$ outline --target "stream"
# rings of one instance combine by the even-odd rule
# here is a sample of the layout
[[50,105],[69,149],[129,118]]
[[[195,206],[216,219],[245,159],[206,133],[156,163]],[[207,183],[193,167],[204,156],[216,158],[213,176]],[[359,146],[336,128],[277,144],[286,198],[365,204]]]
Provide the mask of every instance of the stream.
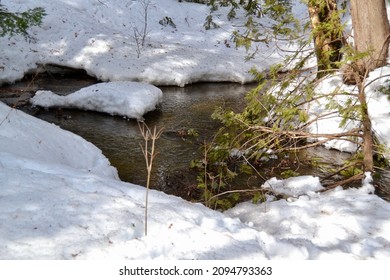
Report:
[[[200,159],[202,155],[201,144],[203,140],[209,141],[220,125],[210,117],[215,108],[219,106],[228,109],[238,110],[245,105],[245,93],[255,85],[243,85],[228,83],[199,83],[182,88],[176,87],[161,87],[163,94],[163,101],[157,110],[145,115],[145,123],[151,128],[155,127],[165,129],[162,135],[156,142],[158,154],[154,163],[151,186],[170,194],[178,195],[186,199],[191,199],[190,193],[196,186],[196,178],[189,170],[189,165],[192,159]],[[11,86],[0,88],[0,100],[10,105],[15,105],[24,111],[46,121],[57,124],[62,128],[71,131],[96,145],[117,169],[121,180],[141,185],[146,185],[146,168],[140,145],[144,143],[137,121],[95,112],[64,109],[39,110],[30,106],[27,101],[37,89],[51,90],[55,93],[65,95],[97,82],[85,74],[70,69],[68,74],[61,71],[60,74],[54,71],[27,78]],[[301,163],[316,156],[326,163],[340,163],[351,155],[335,151],[331,151],[324,148],[315,148],[299,155]],[[318,168],[313,168],[308,165],[302,164],[297,168],[300,175],[308,175],[323,176],[325,171]],[[281,171],[270,163],[269,170],[275,169],[275,177]],[[187,134],[193,130],[201,136],[194,138]],[[387,187],[390,180],[389,172],[384,172]],[[247,179],[237,183],[247,185]],[[262,182],[252,182],[252,184],[259,184]]]

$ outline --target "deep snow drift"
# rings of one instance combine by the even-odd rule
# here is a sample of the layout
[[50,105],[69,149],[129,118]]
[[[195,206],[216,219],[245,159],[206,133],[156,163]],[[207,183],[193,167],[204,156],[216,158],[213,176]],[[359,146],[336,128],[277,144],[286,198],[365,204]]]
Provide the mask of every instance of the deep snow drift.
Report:
[[119,181],[115,171],[97,148],[79,137],[55,126],[34,118],[0,103],[0,187],[0,259],[98,259],[102,258],[119,259],[127,258],[134,259],[269,259],[331,259],[340,258],[365,259],[390,257],[390,242],[388,238],[390,230],[390,204],[372,194],[373,187],[366,181],[361,189],[342,190],[338,189],[321,194],[314,193],[321,188],[317,177],[305,176],[283,181],[272,179],[267,186],[282,193],[286,187],[295,194],[296,198],[259,204],[243,203],[224,213],[213,211],[199,204],[195,204],[155,191],[151,191],[149,209],[148,237],[144,237],[144,206],[145,188]]

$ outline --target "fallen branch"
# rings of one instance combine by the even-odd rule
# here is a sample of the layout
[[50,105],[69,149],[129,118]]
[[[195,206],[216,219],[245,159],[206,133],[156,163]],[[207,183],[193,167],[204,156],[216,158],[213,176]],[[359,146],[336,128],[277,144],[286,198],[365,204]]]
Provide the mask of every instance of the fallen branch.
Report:
[[364,174],[362,173],[360,173],[353,176],[343,180],[341,180],[326,186],[325,187],[324,185],[325,189],[320,191],[320,192],[324,192],[335,188],[339,186],[344,186],[344,185],[358,181],[360,181],[364,178]]

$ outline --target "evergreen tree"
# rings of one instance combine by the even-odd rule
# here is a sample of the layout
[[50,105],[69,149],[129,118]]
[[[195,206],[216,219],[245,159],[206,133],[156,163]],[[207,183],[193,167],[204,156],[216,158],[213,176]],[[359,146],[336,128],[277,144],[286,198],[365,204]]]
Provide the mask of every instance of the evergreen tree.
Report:
[[27,10],[24,12],[18,12],[14,13],[7,10],[4,6],[0,4],[0,37],[7,36],[13,36],[16,34],[22,34],[26,39],[30,40],[34,38],[28,33],[28,29],[32,26],[38,26],[40,25],[45,14],[44,9],[40,7],[35,8]]
[[338,9],[336,0],[308,0],[307,4],[309,13],[312,30],[312,35],[314,39],[315,51],[317,57],[318,71],[318,76],[320,77],[327,74],[327,72],[338,68],[338,64],[341,60],[342,54],[341,50],[345,42],[343,31],[340,20],[340,13]]
[[[317,71],[311,72],[303,68],[308,57],[304,56],[287,74],[281,77],[280,72],[284,65],[288,65],[291,58],[287,58],[285,64],[272,67],[266,75],[253,70],[253,74],[258,78],[259,85],[247,94],[247,107],[241,112],[226,111],[221,108],[214,113],[214,117],[222,122],[223,126],[216,134],[212,143],[205,145],[205,154],[202,160],[193,164],[202,171],[198,179],[199,186],[203,188],[207,205],[222,203],[229,204],[220,198],[220,193],[226,191],[230,193],[228,181],[242,172],[260,174],[261,161],[276,156],[281,157],[311,147],[322,145],[331,140],[349,141],[357,147],[355,157],[337,170],[331,171],[330,177],[340,174],[348,177],[344,181],[336,182],[335,186],[361,179],[366,171],[375,171],[374,154],[380,157],[381,149],[374,137],[368,112],[365,91],[366,78],[371,70],[387,63],[388,45],[389,40],[388,21],[383,0],[371,0],[362,5],[362,1],[351,1],[353,22],[355,34],[355,47],[348,46],[343,37],[343,30],[340,20],[340,13],[335,0],[307,0],[310,17],[311,36],[301,43],[306,45],[314,41],[315,50],[313,52],[317,58]],[[231,1],[210,1],[222,5],[232,5],[231,15],[236,16],[237,9],[242,8],[247,12],[246,31],[234,33],[237,44],[249,48],[251,43],[270,40],[269,35],[287,35],[291,38],[300,38],[291,24],[295,22],[288,8],[288,3],[272,0],[267,1],[235,0]],[[339,88],[331,92],[321,92],[316,88],[327,76],[339,73],[339,67],[352,69],[350,76],[357,86],[357,91],[347,92]],[[316,133],[310,130],[314,123],[332,117],[341,117],[340,127],[344,129],[339,133]],[[270,32],[264,32],[263,27],[256,19],[265,15],[289,19],[283,27],[276,22]],[[371,25],[363,15],[373,14],[382,26],[376,35],[375,28],[364,26]],[[310,108],[322,103],[324,107],[315,114],[310,114]],[[277,4],[281,4],[284,8],[272,15]],[[357,20],[365,23],[359,27]],[[297,175],[293,171],[289,175]],[[379,37],[379,41],[372,39]],[[295,59],[300,56],[296,54]]]

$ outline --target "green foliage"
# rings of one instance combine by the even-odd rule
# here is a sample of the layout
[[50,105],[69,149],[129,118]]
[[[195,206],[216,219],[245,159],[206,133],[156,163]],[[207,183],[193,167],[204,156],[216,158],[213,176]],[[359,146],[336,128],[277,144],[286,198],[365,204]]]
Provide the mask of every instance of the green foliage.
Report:
[[255,192],[252,198],[252,202],[253,204],[257,204],[262,202],[266,202],[267,201],[266,197],[263,192],[258,191],[256,192]]
[[351,177],[355,175],[362,174],[363,174],[363,154],[360,152],[358,152],[350,159],[344,161],[344,165],[341,169],[339,173],[343,176],[346,177]]
[[299,173],[290,169],[289,169],[287,170],[286,170],[282,172],[280,173],[282,174],[280,174],[283,179],[286,179],[291,177],[295,177],[300,175]]
[[363,174],[363,170],[361,168],[357,168],[355,164],[354,165],[346,169],[341,171],[340,174],[343,176],[347,177],[351,177],[358,174]]
[[[204,157],[198,161],[196,166],[200,172],[198,178],[199,187],[204,189],[204,197],[207,206],[225,207],[236,202],[232,197],[219,195],[231,190],[231,182],[238,176],[245,174],[249,176],[257,176],[261,178],[266,175],[261,173],[263,163],[275,158],[282,159],[289,154],[313,145],[310,139],[315,138],[312,134],[308,133],[306,129],[314,121],[337,116],[342,118],[340,126],[344,128],[352,121],[362,123],[361,105],[356,94],[342,91],[338,87],[332,92],[321,93],[316,90],[319,80],[300,75],[299,68],[280,76],[281,65],[274,65],[266,75],[253,69],[252,73],[258,80],[258,85],[246,94],[246,107],[240,112],[236,112],[222,108],[217,108],[213,114],[213,118],[221,122],[222,126],[216,134],[212,142],[204,145]],[[359,153],[331,176],[338,175],[349,177],[363,172],[362,160]],[[338,136],[322,134],[321,138],[349,140],[361,146],[361,133],[346,130]],[[316,102],[326,104],[325,108],[314,116],[309,114],[308,108]],[[297,171],[289,168],[278,174],[283,178],[300,175]],[[317,160],[313,159],[313,164],[318,164]]]
[[21,34],[27,39],[31,40],[34,38],[28,33],[28,29],[32,26],[40,26],[43,18],[46,14],[43,8],[39,7],[22,12],[13,13],[8,11],[4,6],[0,5],[0,37],[7,36],[5,35],[13,36],[16,34]]
[[[193,162],[193,167],[199,171],[198,186],[204,190],[204,198],[206,206],[223,208],[234,204],[238,196],[226,196],[221,194],[231,193],[231,183],[235,178],[244,174],[264,178],[261,169],[264,162],[276,158],[282,158],[294,152],[323,143],[327,140],[347,140],[357,145],[357,154],[340,168],[329,176],[341,175],[348,177],[364,173],[364,160],[360,152],[364,144],[361,140],[363,136],[359,128],[348,130],[349,122],[362,123],[365,104],[361,104],[356,93],[343,91],[338,87],[332,92],[318,92],[317,87],[323,76],[319,77],[317,72],[311,73],[305,69],[305,62],[315,54],[298,51],[286,58],[285,63],[273,66],[266,74],[252,68],[251,73],[258,81],[258,85],[246,94],[246,107],[240,113],[218,107],[212,116],[223,125],[215,135],[213,141],[203,146],[204,155],[202,159]],[[242,31],[234,31],[233,36],[236,44],[249,50],[253,42],[269,42],[274,36],[281,35],[296,39],[300,30],[293,27],[299,25],[290,14],[290,1],[265,0],[261,1],[218,1],[209,1],[213,11],[221,6],[231,7],[229,18],[234,19],[242,7],[246,12],[246,20]],[[334,13],[317,27],[308,40],[304,39],[300,41],[300,50],[304,49],[319,34],[325,38],[340,39],[343,27],[339,23],[339,13]],[[306,129],[317,121],[332,117],[342,117],[339,126],[343,129],[343,133],[314,135]],[[333,60],[335,49],[322,50],[323,57],[334,63],[330,67],[353,66],[356,61],[370,53],[356,53],[350,46],[345,46],[342,50],[344,54],[344,61]],[[259,20],[266,15],[275,20],[269,33]],[[289,168],[279,174],[283,178],[300,175],[294,170]],[[320,103],[324,107],[309,116],[309,108]],[[326,1],[321,0],[317,2],[319,10],[326,9],[323,5]],[[253,197],[254,203],[262,199],[260,193]],[[388,85],[380,90],[389,93]],[[380,146],[376,146],[376,152],[380,155]],[[291,71],[285,73],[286,64]],[[312,159],[313,164],[318,164],[317,159]],[[333,72],[326,70],[326,75]],[[313,140],[320,140],[313,144]]]
[[204,28],[207,30],[220,28],[220,26],[216,23],[213,21],[213,18],[211,14],[207,16],[204,24]]
[[200,188],[203,192],[203,198],[205,205],[211,208],[226,209],[234,205],[240,197],[238,193],[230,193],[226,195],[219,195],[222,193],[230,190],[230,184],[236,177],[238,173],[250,173],[248,166],[245,166],[243,162],[235,162],[235,157],[232,153],[230,145],[232,135],[222,129],[219,133],[216,134],[214,140],[210,143],[205,142],[202,147],[203,151],[203,156],[201,159],[193,160],[190,165],[190,167],[198,172],[197,181],[198,188]]
[[384,85],[381,85],[378,89],[378,91],[386,96],[387,96],[387,97],[390,102],[390,81],[389,79],[385,81]]
[[195,138],[199,137],[199,132],[195,129],[191,128],[186,131],[188,132],[186,132],[189,137],[193,137]]
[[[247,105],[243,112],[236,113],[219,108],[213,113],[213,118],[219,120],[223,125],[217,133],[211,143],[204,144],[203,148],[204,154],[203,158],[192,163],[192,167],[198,169],[198,187],[204,190],[204,199],[207,206],[220,208],[235,203],[239,195],[219,196],[223,192],[230,191],[230,183],[240,174],[262,176],[255,167],[273,157],[274,153],[269,151],[278,151],[280,156],[285,145],[290,146],[292,142],[278,133],[291,125],[292,122],[308,118],[307,114],[297,107],[295,103],[302,101],[303,95],[291,95],[285,94],[285,90],[289,83],[285,84],[280,90],[279,96],[275,92],[266,90],[277,84],[277,80],[266,80],[261,73],[256,73],[253,69],[259,79],[259,85],[246,95]],[[291,98],[291,102],[282,108],[276,106],[282,98]]]
[[[263,42],[267,44],[277,37],[282,35],[286,39],[294,40],[298,38],[298,34],[301,29],[299,23],[293,15],[291,11],[291,0],[232,0],[228,1],[224,0],[211,0],[209,4],[211,7],[211,13],[206,19],[205,28],[210,30],[210,22],[212,18],[212,13],[216,11],[220,7],[230,7],[230,9],[227,16],[229,20],[237,19],[240,10],[245,12],[245,21],[242,26],[238,25],[236,30],[232,34],[233,40],[237,47],[244,47],[248,52],[253,43]],[[255,52],[251,52],[247,57],[248,60],[255,55]],[[261,20],[266,17],[270,20],[265,21]]]
[[343,33],[345,28],[341,23],[340,19],[345,12],[345,10],[339,8],[346,6],[342,4],[338,6],[335,2],[327,0],[308,0],[309,13],[312,21],[311,24],[312,29],[311,32],[311,39],[315,44],[315,50],[317,58],[318,69],[321,70],[316,74],[320,77],[337,68],[342,58],[342,47],[346,44]]
[[[376,143],[375,148],[376,154],[375,152],[374,157],[375,165],[379,167],[380,168],[388,168],[389,166],[389,162],[387,158],[384,156],[390,154],[390,149],[388,146],[387,148],[385,144],[377,144]],[[378,140],[377,142],[379,142]]]

